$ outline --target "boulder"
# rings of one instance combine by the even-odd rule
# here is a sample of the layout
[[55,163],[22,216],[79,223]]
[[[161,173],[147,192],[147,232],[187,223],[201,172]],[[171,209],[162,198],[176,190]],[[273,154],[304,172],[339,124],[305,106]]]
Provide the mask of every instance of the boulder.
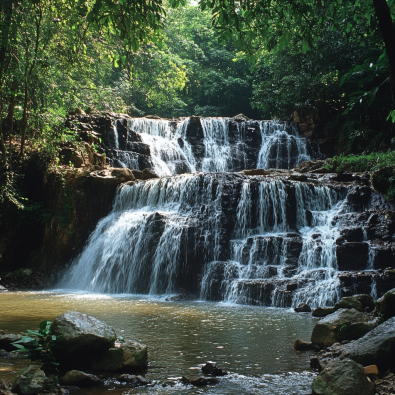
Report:
[[135,179],[139,179],[143,180],[144,179],[143,176],[143,172],[139,170],[132,170],[133,176],[134,174]]
[[126,383],[129,385],[133,387],[145,386],[151,383],[151,382],[140,375],[136,376],[135,375],[123,374],[117,378],[118,381],[122,383]]
[[297,339],[294,344],[294,349],[298,351],[304,351],[311,350],[315,349],[315,345],[311,343],[298,339]]
[[370,315],[359,312],[354,309],[341,309],[317,322],[313,330],[311,338],[311,342],[322,347],[327,347],[335,343],[344,340],[354,340],[363,336],[375,327],[375,323]]
[[12,345],[13,342],[18,341],[22,339],[22,336],[18,334],[6,333],[1,335],[0,336],[0,349],[3,349],[7,351],[12,351],[17,349],[16,347]]
[[299,303],[294,309],[295,312],[311,312],[311,309],[309,305],[305,303]]
[[318,307],[312,311],[312,316],[317,317],[322,317],[326,316],[335,312],[335,308],[333,307]]
[[140,370],[146,368],[148,363],[148,348],[146,345],[127,340],[127,341],[118,347],[111,348],[99,357],[101,358],[95,358],[91,360],[89,365],[91,369],[102,371],[131,371]]
[[62,379],[62,384],[65,385],[71,385],[81,387],[89,387],[98,385],[102,384],[102,381],[95,375],[76,370],[72,370],[68,372],[67,372],[63,378]]
[[147,168],[144,168],[142,172],[143,180],[146,180],[155,178],[159,178],[159,176]]
[[363,311],[365,311],[367,308],[370,312],[371,311],[375,308],[375,304],[373,299],[370,295],[366,294],[361,294],[357,295],[354,295],[354,298],[361,302]]
[[224,376],[228,374],[225,370],[224,372],[223,369],[218,368],[215,363],[209,362],[207,362],[201,369],[204,374],[209,374],[215,376]]
[[240,172],[242,173],[249,176],[265,176],[270,174],[271,173],[266,170],[262,169],[251,169],[247,170],[244,170]]
[[365,376],[363,368],[361,365],[349,359],[331,361],[313,380],[312,391],[314,395],[375,395],[375,388],[373,383]]
[[210,378],[200,377],[194,380],[190,380],[190,384],[191,384],[194,386],[202,386],[213,385],[218,383],[218,380],[213,378]]
[[360,339],[351,342],[341,347],[342,352],[340,357],[349,358],[365,366],[372,365],[377,365],[380,370],[384,370],[395,364],[394,356],[395,354],[395,316],[385,322],[379,325]]
[[21,394],[27,395],[32,394],[36,394],[43,391],[45,385],[46,379],[45,373],[36,365],[29,365],[29,366],[20,370],[17,375],[13,382],[12,387],[12,391]]
[[59,346],[56,351],[56,355],[60,361],[69,359],[74,361],[83,359],[106,352],[109,348],[113,347],[116,337],[114,329],[110,326],[94,317],[74,311],[70,311],[57,317],[51,325],[50,330],[50,335],[60,336],[58,340]]
[[121,182],[134,181],[135,179],[133,172],[129,169],[124,167],[125,168],[113,168],[111,172],[111,175],[116,178],[121,179]]
[[377,312],[380,318],[384,320],[387,320],[395,316],[395,289],[392,289],[384,294],[384,296],[377,300],[376,305]]
[[339,302],[335,304],[335,310],[342,309],[352,309],[352,308],[356,310],[361,311],[363,310],[363,306],[362,304],[359,300],[352,296],[348,297],[345,297],[341,298]]
[[370,365],[365,367],[364,366],[364,371],[365,375],[370,376],[368,377],[373,377],[377,376],[379,372],[377,366],[375,365]]

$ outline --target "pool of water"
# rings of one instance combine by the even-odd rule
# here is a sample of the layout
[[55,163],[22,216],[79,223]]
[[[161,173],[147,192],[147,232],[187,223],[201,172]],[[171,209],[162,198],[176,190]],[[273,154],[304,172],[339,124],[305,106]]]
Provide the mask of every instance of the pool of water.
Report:
[[[297,337],[308,341],[316,321],[310,314],[297,314],[290,310],[283,309],[201,302],[171,302],[139,295],[111,295],[79,293],[60,290],[47,292],[21,292],[0,294],[0,329],[16,332],[37,328],[42,319],[51,320],[70,309],[95,316],[113,326],[118,335],[147,344],[149,349],[149,368],[145,374],[146,378],[157,384],[152,387],[133,389],[118,388],[115,384],[77,392],[81,394],[103,394],[109,391],[113,394],[193,394],[197,393],[218,394],[310,394],[313,374],[309,369],[310,352],[296,352],[292,346]],[[182,385],[175,379],[183,376],[194,378],[201,376],[200,367],[207,361],[214,361],[230,374],[222,378],[216,386],[200,388]],[[12,378],[21,366],[21,361],[11,360],[0,360],[0,377]]]

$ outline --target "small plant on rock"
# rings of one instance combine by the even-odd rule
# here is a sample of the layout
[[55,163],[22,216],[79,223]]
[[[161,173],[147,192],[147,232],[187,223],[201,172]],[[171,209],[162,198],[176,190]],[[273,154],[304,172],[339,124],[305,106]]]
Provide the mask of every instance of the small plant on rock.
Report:
[[26,358],[30,359],[32,362],[37,361],[41,361],[41,367],[46,374],[47,375],[52,374],[57,376],[58,370],[58,366],[59,364],[53,354],[53,349],[56,347],[59,336],[49,335],[51,322],[49,321],[41,321],[39,330],[28,330],[27,333],[23,333],[23,338],[11,344],[18,348],[17,352],[25,353]]

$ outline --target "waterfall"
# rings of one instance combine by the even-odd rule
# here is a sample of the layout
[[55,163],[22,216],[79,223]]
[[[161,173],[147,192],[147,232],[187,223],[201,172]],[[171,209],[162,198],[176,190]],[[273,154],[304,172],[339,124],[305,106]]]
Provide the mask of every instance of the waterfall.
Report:
[[[238,171],[249,168],[274,168],[289,169],[310,158],[307,139],[299,136],[297,128],[294,124],[282,123],[274,121],[235,120],[231,118],[216,118],[212,117],[202,118],[191,117],[178,120],[135,118],[128,120],[127,125],[129,132],[124,156],[137,155],[147,155],[150,159],[143,160],[141,167],[138,161],[123,160],[119,159],[119,154],[115,155],[120,165],[141,170],[148,163],[159,176],[163,176],[200,171],[209,172],[225,172]],[[117,150],[119,150],[118,133],[114,122],[115,144]],[[145,152],[141,153],[141,145],[146,147]],[[136,151],[136,141],[138,146]]]
[[[286,180],[275,177],[252,177],[228,173],[198,173],[164,177],[123,186],[118,192],[111,213],[99,222],[82,253],[73,263],[61,283],[62,287],[96,292],[123,293],[171,294],[183,289],[199,295],[201,299],[218,300],[240,303],[253,303],[257,292],[268,292],[268,300],[260,296],[260,303],[276,306],[294,305],[306,297],[312,305],[332,303],[336,299],[339,287],[337,282],[335,244],[338,234],[333,218],[341,209],[345,191],[332,187]],[[284,287],[291,281],[299,285],[290,303]]]

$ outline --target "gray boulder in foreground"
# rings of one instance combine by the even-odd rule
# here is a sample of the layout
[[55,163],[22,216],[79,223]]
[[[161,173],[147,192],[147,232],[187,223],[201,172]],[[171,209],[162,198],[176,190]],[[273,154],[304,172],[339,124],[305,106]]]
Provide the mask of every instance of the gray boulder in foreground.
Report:
[[39,393],[43,391],[45,385],[46,379],[45,373],[36,365],[29,365],[29,366],[20,370],[17,375],[13,382],[12,387],[12,391],[20,394],[27,395],[35,394]]
[[312,386],[312,391],[314,395],[375,395],[375,388],[373,383],[367,379],[364,373],[363,367],[359,364],[349,359],[344,359],[342,360],[336,360],[331,362],[321,371],[319,375],[314,378]]
[[70,311],[57,317],[51,325],[50,331],[50,335],[62,336],[58,340],[59,348],[56,353],[59,359],[69,358],[71,357],[76,358],[80,356],[84,358],[107,351],[109,348],[113,347],[116,339],[116,334],[113,328],[104,322],[99,320],[94,317],[74,311]]
[[373,329],[376,325],[371,316],[365,313],[360,312],[352,308],[350,309],[340,309],[317,322],[313,330],[311,338],[311,342],[322,347],[327,347],[337,342],[345,340],[354,340],[360,338]]
[[364,366],[375,365],[379,366],[379,370],[385,369],[395,364],[395,317],[393,317],[381,324],[361,338],[353,341],[341,347],[342,352],[339,358],[349,358]]

